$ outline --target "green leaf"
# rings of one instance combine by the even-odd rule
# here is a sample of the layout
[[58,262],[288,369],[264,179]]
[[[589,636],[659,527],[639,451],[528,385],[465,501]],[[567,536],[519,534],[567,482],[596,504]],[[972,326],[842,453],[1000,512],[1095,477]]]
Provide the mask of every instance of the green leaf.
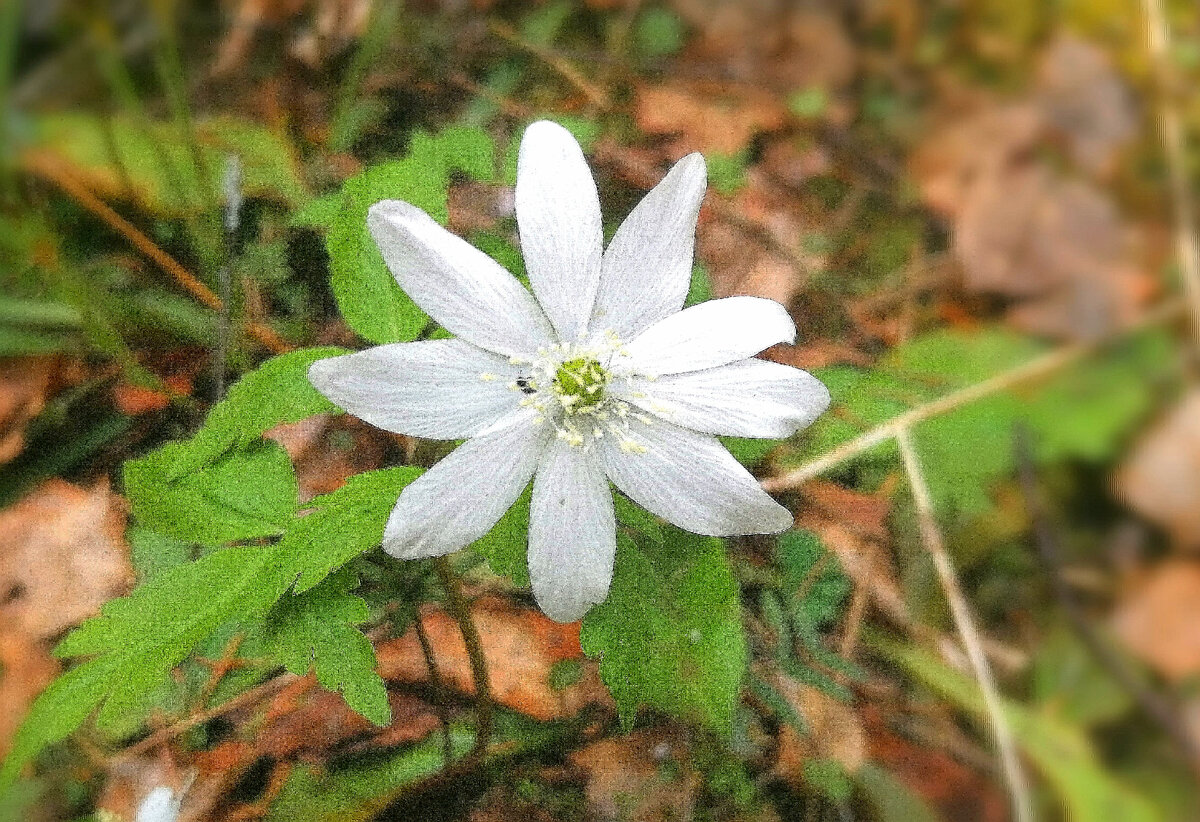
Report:
[[219,545],[235,541],[283,534],[290,522],[297,504],[297,485],[291,462],[286,452],[274,442],[265,442],[234,452],[212,463],[194,469],[194,458],[189,441],[168,444],[146,456],[126,463],[124,474],[125,490],[134,513],[140,523],[175,539],[209,545]]
[[636,542],[625,534],[619,534],[614,579],[607,600],[589,611],[582,624],[581,643],[587,655],[600,658],[600,673],[615,699],[624,728],[632,727],[638,707],[644,704],[686,720],[699,721],[723,735],[729,735],[742,677],[747,663],[747,647],[742,629],[738,586],[729,567],[721,540],[696,536],[671,527],[664,543],[656,545],[651,539]]
[[509,577],[516,586],[525,587],[530,584],[527,562],[527,547],[531,486],[527,486],[519,498],[486,535],[472,544],[470,548],[485,558],[494,574]]
[[938,822],[938,818],[924,801],[890,772],[870,762],[858,767],[853,776],[859,790],[874,812],[877,822]]
[[720,440],[727,450],[741,463],[747,467],[753,467],[762,461],[782,441],[771,439],[759,439],[722,436]]
[[230,388],[225,398],[213,407],[200,430],[190,443],[189,455],[192,461],[189,466],[180,466],[181,473],[209,461],[231,448],[249,445],[268,430],[279,424],[296,422],[316,414],[337,411],[336,407],[313,388],[307,377],[309,367],[318,360],[348,353],[345,349],[336,347],[315,347],[293,351],[274,357],[244,376]]
[[37,699],[14,740],[13,747],[0,772],[0,790],[14,778],[21,767],[46,746],[69,736],[99,705],[98,725],[111,728],[127,720],[129,713],[146,708],[147,700],[197,644],[230,619],[260,620],[295,578],[286,567],[277,564],[277,554],[270,548],[238,547],[218,550],[198,560],[165,571],[129,595],[106,603],[100,615],[87,621],[64,639],[54,651],[60,657],[91,655],[95,657],[60,677]]
[[817,536],[810,532],[801,530],[784,533],[778,539],[777,558],[788,593],[792,598],[792,618],[799,618],[818,629],[840,617],[840,607],[852,588],[850,581],[843,571],[836,557],[826,549]]
[[290,566],[300,571],[295,586],[296,593],[302,593],[314,587],[335,570],[357,555],[380,545],[387,520],[402,490],[422,473],[421,469],[413,467],[399,467],[363,473],[350,478],[344,486],[328,494],[316,498],[308,505],[314,510],[294,521],[277,547]]
[[321,686],[329,690],[340,692],[350,707],[377,725],[384,726],[391,722],[391,711],[385,685],[378,672],[375,653],[369,639],[355,627],[366,621],[370,615],[366,602],[348,592],[359,583],[353,574],[341,573],[302,594],[284,597],[270,615],[265,634],[269,653],[295,675],[305,676],[313,669]]
[[101,701],[112,677],[112,664],[104,660],[98,660],[78,666],[57,679],[37,698],[14,737],[9,751],[0,768],[0,796],[5,795],[23,767],[47,746],[64,739],[83,723]]
[[[1098,760],[1089,740],[1079,729],[1041,711],[1034,711],[1012,702],[1004,701],[1003,711],[1017,741],[1028,758],[1039,770],[1062,801],[1063,817],[1082,822],[1160,822],[1163,818],[1154,806],[1106,770]],[[974,682],[922,650],[875,638],[870,641],[877,650],[902,667],[933,691],[974,716],[981,724],[989,722],[982,695]]]
[[457,169],[477,179],[490,180],[494,175],[494,147],[488,134],[480,129],[451,127],[435,135],[415,134],[406,158],[371,167],[346,181],[341,192],[341,205],[326,237],[331,269],[331,286],[344,318],[361,337],[376,343],[414,340],[429,322],[426,316],[397,285],[369,233],[366,220],[369,207],[380,200],[399,199],[421,208],[442,225],[448,220],[447,197],[451,171]]
[[634,31],[634,41],[638,54],[650,58],[661,58],[675,53],[683,46],[685,32],[683,25],[678,16],[671,10],[661,7],[650,7],[638,15]]

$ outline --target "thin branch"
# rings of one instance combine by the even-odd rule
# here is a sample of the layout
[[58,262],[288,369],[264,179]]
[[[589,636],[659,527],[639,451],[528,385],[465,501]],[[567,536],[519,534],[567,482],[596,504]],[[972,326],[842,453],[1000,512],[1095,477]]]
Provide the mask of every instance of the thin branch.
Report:
[[[199,302],[215,311],[221,311],[224,305],[221,299],[206,285],[160,248],[142,232],[65,171],[52,156],[31,152],[22,156],[22,165],[29,171],[51,182],[79,204],[123,237],[135,248],[151,260],[161,269],[175,279],[180,286]],[[290,350],[291,346],[272,329],[260,323],[247,323],[246,331],[275,354]]]
[[221,705],[208,710],[196,713],[174,724],[155,732],[138,742],[120,751],[114,759],[120,760],[133,759],[169,741],[195,727],[244,706],[249,705],[299,679],[294,674],[282,674],[229,700]]
[[1196,342],[1200,345],[1200,256],[1195,227],[1195,219],[1186,171],[1185,143],[1182,122],[1174,96],[1175,88],[1169,57],[1171,43],[1169,26],[1164,13],[1162,0],[1143,0],[1143,9],[1146,22],[1149,51],[1158,79],[1161,102],[1159,117],[1175,217],[1175,240],[1182,281],[1189,306]]
[[456,621],[462,634],[471,667],[475,693],[477,730],[471,757],[480,757],[486,753],[490,739],[493,722],[493,701],[486,661],[477,627],[471,614],[469,605],[463,595],[458,577],[446,557],[434,557],[433,562],[434,568],[446,595],[448,608],[451,615]]
[[1094,621],[1088,617],[1074,590],[1065,579],[1062,553],[1039,494],[1030,433],[1021,425],[1015,433],[1015,452],[1019,478],[1034,533],[1036,547],[1049,573],[1054,592],[1071,627],[1093,657],[1134,700],[1145,715],[1158,724],[1194,769],[1200,772],[1200,747],[1189,733],[1177,709],[1163,696],[1146,685],[1131,668],[1096,631]]
[[1031,792],[1017,752],[1015,741],[1004,713],[999,691],[983,648],[980,635],[975,625],[952,563],[945,548],[941,532],[936,520],[929,491],[907,429],[901,426],[894,433],[900,450],[914,500],[922,539],[932,559],[976,679],[980,687],[991,730],[999,753],[1003,772],[1017,822],[1031,822],[1033,815]]
[[1066,345],[1007,371],[907,411],[783,475],[762,479],[761,484],[766,491],[775,493],[794,489],[829,470],[898,436],[913,425],[949,412],[983,398],[1058,371],[1118,339],[1143,329],[1179,317],[1184,309],[1184,304],[1169,300],[1114,337]]

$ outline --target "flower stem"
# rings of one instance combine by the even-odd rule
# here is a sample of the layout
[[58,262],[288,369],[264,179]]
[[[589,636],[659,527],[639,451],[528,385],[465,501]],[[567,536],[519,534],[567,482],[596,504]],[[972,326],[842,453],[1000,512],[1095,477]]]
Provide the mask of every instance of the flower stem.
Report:
[[490,739],[493,721],[493,702],[486,662],[477,628],[471,615],[469,606],[461,591],[461,584],[447,557],[434,557],[433,562],[435,571],[446,594],[448,609],[460,628],[472,670],[476,700],[477,731],[470,757],[477,757],[485,754]]

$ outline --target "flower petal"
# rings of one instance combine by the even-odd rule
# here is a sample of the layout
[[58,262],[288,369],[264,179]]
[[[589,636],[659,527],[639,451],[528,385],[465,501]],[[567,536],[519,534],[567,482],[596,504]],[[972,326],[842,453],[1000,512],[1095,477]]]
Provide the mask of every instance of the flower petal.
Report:
[[757,359],[746,359],[716,368],[664,376],[654,380],[639,379],[612,389],[614,395],[682,427],[717,435],[782,439],[811,424],[830,405],[829,391],[819,380],[801,369]]
[[348,413],[389,432],[436,439],[470,438],[517,408],[521,394],[508,387],[517,376],[517,370],[507,359],[457,339],[380,345],[360,352],[317,361],[309,368],[309,380],[317,390]]
[[581,618],[591,606],[603,601],[607,595],[612,577],[615,548],[615,521],[611,490],[596,455],[556,439],[549,446],[534,478],[530,516],[528,566],[535,599],[545,614],[558,622],[572,622]]
[[402,289],[428,314],[450,332],[485,349],[507,355],[527,355],[554,340],[551,327],[531,294],[505,269],[485,254],[445,229],[420,209],[405,202],[392,200],[378,202],[369,209],[368,225],[386,263]]
[[756,480],[714,437],[685,429],[668,423],[656,421],[649,425],[638,425],[629,431],[631,438],[647,450],[626,450],[613,436],[598,440],[605,470],[613,483],[636,503],[682,528],[696,533],[717,536],[758,533],[777,533],[792,526],[792,514],[763,491]]
[[404,560],[442,555],[459,549],[483,536],[515,501],[532,477],[549,436],[546,426],[533,424],[533,412],[523,408],[501,424],[461,445],[403,490],[386,526],[382,545],[387,553]]
[[590,327],[597,330],[612,329],[622,338],[629,339],[652,324],[681,310],[690,286],[697,218],[706,187],[706,168],[702,154],[693,153],[680,160],[661,181],[643,198],[617,230],[603,256],[600,281]]
[[532,290],[563,341],[573,341],[585,330],[593,305],[601,267],[602,232],[600,207],[595,183],[578,144],[566,129],[550,121],[538,121],[526,128],[519,150],[515,205],[523,254]]
[[635,372],[652,376],[700,370],[722,365],[750,357],[778,342],[794,342],[795,326],[782,305],[770,299],[746,296],[737,296],[701,303],[667,317],[651,326],[624,347],[629,359],[626,364]]

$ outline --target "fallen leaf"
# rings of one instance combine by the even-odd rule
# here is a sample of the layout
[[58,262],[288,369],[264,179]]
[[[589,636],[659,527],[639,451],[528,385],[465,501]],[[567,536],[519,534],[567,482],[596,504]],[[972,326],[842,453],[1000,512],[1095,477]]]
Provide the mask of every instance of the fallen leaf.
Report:
[[19,726],[29,706],[42,690],[58,673],[59,665],[51,656],[45,644],[34,640],[19,631],[11,631],[7,629],[0,633],[0,704],[5,708],[0,713],[0,760],[7,752],[13,735]]
[[680,728],[666,725],[634,731],[623,737],[601,739],[571,754],[568,761],[588,773],[586,795],[592,811],[600,819],[629,819],[651,822],[693,818],[700,778],[691,762],[686,737]]
[[1117,72],[1108,53],[1095,45],[1070,34],[1059,34],[1046,49],[1039,63],[1035,98],[1043,112],[1047,123],[1064,137],[1073,159],[1081,168],[1099,176],[1108,176],[1114,171],[1118,153],[1138,134],[1138,114],[1130,88]]
[[838,762],[847,773],[852,774],[866,761],[866,741],[861,720],[853,707],[812,686],[803,684],[777,671],[768,671],[763,675],[806,723],[806,731],[802,734],[790,724],[783,724],[780,729],[778,754],[773,770],[775,775],[796,786],[804,783],[804,762],[814,759],[828,759]]
[[106,481],[87,490],[53,478],[11,507],[0,512],[0,625],[34,639],[49,639],[97,613],[103,603],[127,592],[134,579],[124,535],[126,515],[123,500],[111,492]]
[[637,89],[634,117],[640,129],[649,134],[679,135],[678,145],[686,150],[731,155],[743,150],[757,134],[781,128],[786,120],[786,110],[775,96],[759,91],[739,91],[732,93],[723,85],[673,83],[641,86]]
[[1009,818],[1005,797],[991,780],[956,760],[938,746],[915,741],[900,735],[889,726],[889,719],[893,714],[876,705],[864,704],[860,713],[865,725],[870,759],[887,769],[940,812],[939,818],[947,820],[971,820],[975,822],[1003,822]]
[[1139,584],[1122,598],[1112,617],[1112,629],[1130,652],[1166,678],[1178,681],[1200,673],[1200,590],[1200,563],[1180,560],[1169,560],[1160,564]]
[[929,130],[930,137],[916,148],[909,159],[909,169],[919,186],[924,202],[936,212],[951,218],[957,217],[967,204],[971,190],[980,181],[1007,167],[1035,146],[1045,124],[1039,107],[1027,102],[999,104],[989,101],[977,102],[974,110],[962,111],[956,109],[942,115]]
[[295,467],[301,502],[306,502],[316,496],[329,493],[341,487],[349,477],[382,467],[386,456],[391,436],[350,416],[321,414],[293,423],[279,425],[266,432],[263,436],[276,442],[286,450]]
[[1178,548],[1200,549],[1200,390],[1194,390],[1183,398],[1141,437],[1116,473],[1114,486],[1117,496],[1134,511],[1165,529]]
[[723,0],[673,0],[674,8],[697,33],[685,56],[712,71],[713,66],[719,66],[723,74],[741,82],[783,93],[812,88],[835,92],[849,86],[857,72],[857,50],[838,14],[828,9],[781,0],[750,0],[734,3]]
[[[594,664],[585,662],[579,643],[579,624],[559,624],[534,610],[517,608],[500,599],[488,597],[475,601],[472,611],[488,666],[492,695],[498,703],[541,720],[573,716],[583,707],[594,702],[608,703],[607,693],[600,684]],[[423,609],[420,617],[432,647],[440,676],[446,685],[468,695],[474,691],[470,662],[458,624],[442,610],[431,606]],[[380,673],[385,680],[424,684],[430,677],[415,629],[398,638],[377,646]],[[561,690],[551,688],[549,680],[553,665],[566,661],[579,661],[584,672],[579,681]]]
[[[132,416],[137,416],[161,410],[169,405],[171,400],[171,393],[152,388],[124,383],[113,386],[113,395],[114,403],[120,412]],[[193,389],[192,380],[187,375],[172,375],[162,380],[169,391],[189,397]]]
[[14,459],[23,449],[25,444],[24,435],[26,424],[39,414],[44,407],[54,374],[56,359],[52,357],[24,357],[0,361],[0,465]]

